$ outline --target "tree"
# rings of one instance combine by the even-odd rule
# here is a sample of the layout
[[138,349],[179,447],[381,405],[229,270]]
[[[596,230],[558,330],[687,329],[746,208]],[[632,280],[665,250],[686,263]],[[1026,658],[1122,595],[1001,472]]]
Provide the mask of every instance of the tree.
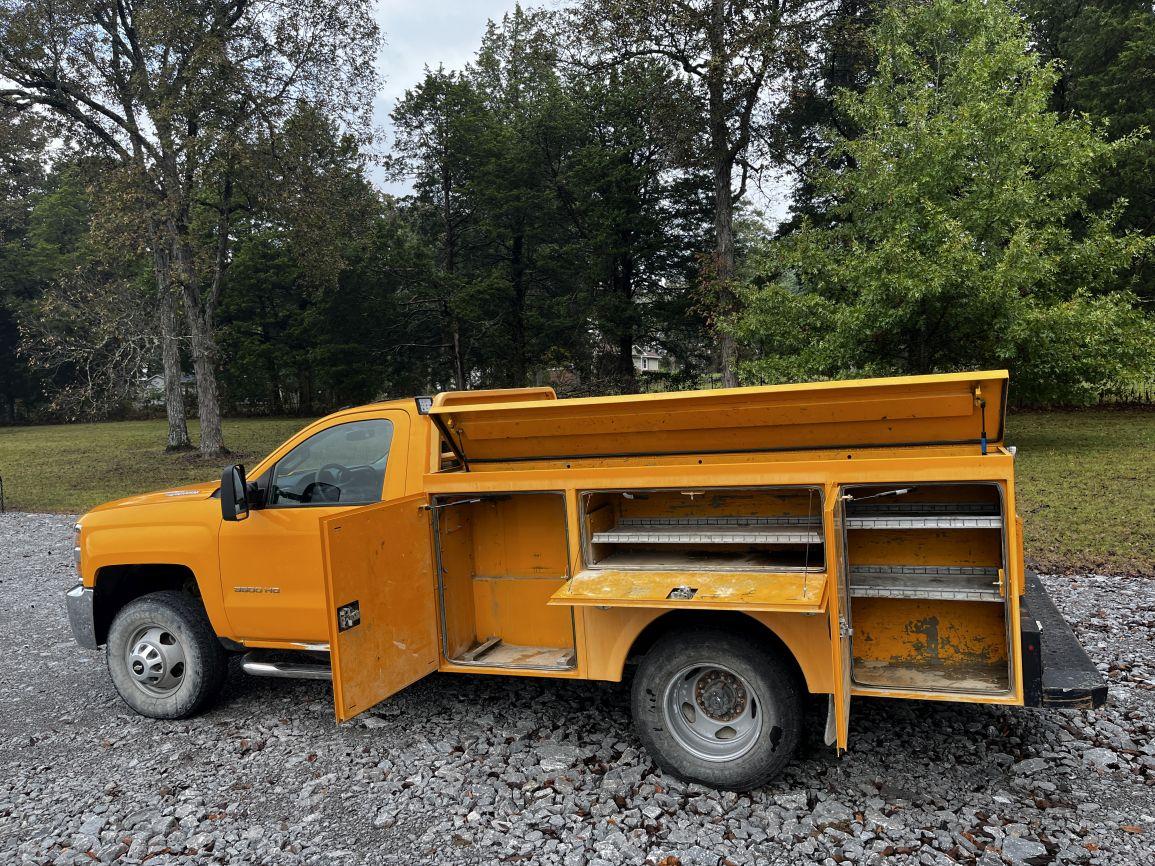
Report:
[[599,338],[593,349],[592,367],[600,391],[633,392],[638,384],[633,358],[635,347],[662,345],[684,370],[691,360],[674,339],[680,325],[692,321],[695,254],[707,241],[705,227],[709,222],[708,172],[683,170],[679,159],[685,148],[686,129],[692,128],[691,103],[683,85],[664,65],[646,58],[572,76],[566,83],[572,115],[566,119],[576,129],[571,150],[551,163],[552,179],[584,252],[590,318]]
[[[256,165],[232,167],[237,185],[245,190],[245,209],[237,211],[233,228],[235,253],[229,267],[229,291],[221,300],[222,353],[227,362],[224,378],[234,410],[313,413],[317,405],[328,406],[375,397],[382,381],[353,389],[351,381],[368,382],[381,367],[366,357],[380,351],[383,329],[370,326],[387,317],[378,286],[360,283],[356,293],[344,291],[344,282],[357,272],[370,247],[378,243],[383,254],[393,251],[376,230],[383,217],[382,203],[365,176],[366,157],[355,139],[343,133],[331,119],[302,103],[270,142],[253,149]],[[366,333],[365,343],[355,343],[356,333]]]
[[764,243],[760,262],[751,270],[750,308],[735,329],[761,356],[745,368],[746,375],[776,378],[929,372],[1007,364],[1016,372],[1016,394],[1027,401],[1086,400],[1126,371],[1152,369],[1153,330],[1126,293],[1107,291],[1116,275],[1152,246],[1149,239],[1116,228],[1120,208],[1098,210],[1088,203],[1100,173],[1136,145],[1135,135],[1109,142],[1103,131],[1084,119],[1058,116],[1047,107],[1059,70],[1029,52],[1026,24],[1003,3],[984,0],[933,0],[897,3],[885,11],[870,37],[878,63],[878,76],[861,94],[843,90],[838,102],[861,134],[836,140],[830,166],[817,177],[818,190],[835,204],[830,225],[804,224],[791,236]]
[[862,91],[874,77],[874,58],[866,37],[883,4],[881,0],[840,0],[823,23],[813,54],[813,61],[802,69],[779,114],[779,122],[772,136],[772,149],[778,162],[790,166],[796,180],[790,204],[791,218],[778,227],[779,234],[789,233],[803,216],[819,223],[831,217],[830,203],[816,191],[813,178],[821,169],[831,167],[827,160],[838,157],[832,149],[832,134],[852,139],[857,133],[854,123],[838,107],[835,95],[842,90]]
[[27,367],[17,353],[20,314],[40,291],[44,280],[44,265],[32,235],[32,224],[36,202],[49,191],[50,181],[41,157],[50,135],[39,118],[31,116],[16,116],[0,109],[0,423],[16,423],[20,417],[20,405],[26,410],[38,402],[41,382],[35,372]]
[[[1085,115],[1105,126],[1109,136],[1119,138],[1155,128],[1155,9],[1148,0],[1020,0],[1019,4],[1031,22],[1036,49],[1046,58],[1058,61],[1059,74],[1053,91],[1052,106],[1065,115]],[[1155,139],[1147,134],[1121,155],[1111,171],[1104,173],[1091,200],[1105,207],[1121,201],[1120,226],[1155,236]],[[1155,300],[1155,262],[1150,257],[1124,272],[1119,284],[1132,286],[1149,303]]]
[[[66,131],[128,170],[136,185],[135,202],[150,239],[163,334],[170,445],[188,441],[178,403],[179,365],[176,338],[177,305],[183,310],[197,383],[202,455],[211,456],[223,451],[216,373],[215,316],[228,255],[233,189],[229,167],[236,153],[262,129],[276,128],[302,99],[364,131],[375,86],[372,61],[379,37],[366,0],[343,0],[279,6],[240,0],[208,4],[187,0],[165,4],[126,5],[118,0],[13,0],[0,9],[0,106],[10,109],[48,111],[58,118]],[[208,205],[218,216],[212,255],[199,257],[193,230],[197,209]]]
[[[715,248],[706,275],[720,322],[734,312],[733,280],[735,272],[734,212],[736,204],[744,198],[749,183],[769,167],[765,162],[767,137],[773,122],[776,92],[801,64],[816,27],[829,4],[820,0],[689,0],[673,4],[661,0],[586,0],[573,14],[575,30],[586,39],[574,61],[584,67],[592,64],[583,54],[590,45],[597,54],[593,63],[618,63],[640,57],[660,58],[692,88],[702,144],[695,158],[710,169],[713,179],[713,213]],[[720,328],[717,336],[724,385],[737,385],[737,346],[730,330]]]
[[416,87],[406,92],[392,115],[397,135],[393,166],[394,174],[413,177],[419,195],[434,205],[439,252],[437,273],[431,283],[432,292],[421,307],[433,310],[440,321],[443,345],[449,350],[456,388],[461,391],[470,387],[463,330],[463,310],[465,286],[460,273],[461,255],[471,218],[466,189],[469,180],[470,154],[476,137],[481,107],[477,92],[462,74],[439,69],[427,72],[425,79]]

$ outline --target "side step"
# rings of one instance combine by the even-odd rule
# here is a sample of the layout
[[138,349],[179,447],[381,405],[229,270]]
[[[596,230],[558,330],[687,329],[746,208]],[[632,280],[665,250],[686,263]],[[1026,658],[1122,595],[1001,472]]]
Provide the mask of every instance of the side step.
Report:
[[331,681],[332,673],[330,666],[319,662],[306,662],[286,660],[287,653],[273,653],[253,651],[246,654],[242,659],[241,665],[244,672],[253,676],[279,678],[320,680]]
[[1020,617],[1025,705],[1069,709],[1090,709],[1102,706],[1107,698],[1107,684],[1082,646],[1069,625],[1058,610],[1035,572],[1026,573],[1026,592],[1022,599]]

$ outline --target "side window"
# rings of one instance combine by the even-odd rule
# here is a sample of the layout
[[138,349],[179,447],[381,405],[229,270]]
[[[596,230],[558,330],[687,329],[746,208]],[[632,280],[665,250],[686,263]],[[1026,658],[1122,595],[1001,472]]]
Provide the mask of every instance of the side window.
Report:
[[289,507],[307,505],[366,504],[380,501],[393,432],[393,424],[384,418],[341,424],[318,432],[301,443],[278,461],[273,471],[268,500],[269,507]]

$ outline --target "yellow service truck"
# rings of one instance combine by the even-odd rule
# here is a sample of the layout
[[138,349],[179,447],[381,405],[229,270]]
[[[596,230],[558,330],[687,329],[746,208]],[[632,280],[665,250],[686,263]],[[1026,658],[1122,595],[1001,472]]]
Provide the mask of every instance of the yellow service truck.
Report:
[[1008,374],[992,372],[560,400],[550,388],[453,392],[344,410],[308,426],[248,472],[231,465],[219,482],[128,498],[96,508],[76,524],[79,582],[66,596],[76,638],[84,647],[104,646],[112,682],[128,705],[148,717],[177,719],[199,711],[217,692],[233,651],[249,674],[332,679],[336,717],[348,720],[433,671],[618,681],[632,664],[632,710],[641,742],[665,771],[710,785],[743,790],[765,783],[789,761],[802,733],[806,695],[827,699],[826,742],[845,749],[853,696],[1033,706],[1094,707],[1105,701],[1106,685],[1023,560],[1021,522],[1015,514],[1014,452],[1003,444]]

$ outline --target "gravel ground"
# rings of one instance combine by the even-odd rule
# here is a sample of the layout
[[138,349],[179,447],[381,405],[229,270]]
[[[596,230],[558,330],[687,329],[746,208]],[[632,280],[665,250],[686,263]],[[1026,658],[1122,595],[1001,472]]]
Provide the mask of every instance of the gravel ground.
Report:
[[125,709],[110,686],[101,654],[79,650],[71,640],[59,595],[71,582],[70,517],[9,514],[0,519],[0,864],[111,862],[269,864],[560,863],[747,864],[1155,863],[1155,596],[1151,582],[1092,576],[1049,578],[1046,583],[1113,685],[1108,706],[1091,714],[913,702],[855,701],[850,752],[841,758],[812,746],[773,785],[748,795],[720,793],[664,777],[641,750],[629,725],[626,690],[617,685],[435,675],[410,688],[359,721],[339,727],[333,721],[329,688],[325,683],[249,679],[234,671],[219,705],[205,716],[178,724],[146,720]]

